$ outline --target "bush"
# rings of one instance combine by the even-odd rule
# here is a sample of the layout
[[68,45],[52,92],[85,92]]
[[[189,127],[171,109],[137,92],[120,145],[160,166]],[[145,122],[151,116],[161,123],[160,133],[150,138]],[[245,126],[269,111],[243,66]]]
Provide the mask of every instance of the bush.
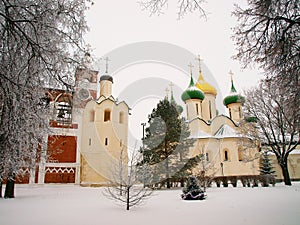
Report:
[[229,177],[229,180],[233,187],[237,187],[237,182],[238,180],[236,176],[233,176]]
[[275,185],[275,176],[270,174],[264,174],[266,175],[261,175],[260,178],[260,180],[262,187],[269,187],[269,186],[271,183],[274,187]]

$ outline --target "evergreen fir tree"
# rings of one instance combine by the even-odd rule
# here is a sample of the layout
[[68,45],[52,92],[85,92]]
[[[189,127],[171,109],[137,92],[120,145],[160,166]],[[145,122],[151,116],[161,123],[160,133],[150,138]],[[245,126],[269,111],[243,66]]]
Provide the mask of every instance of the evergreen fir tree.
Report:
[[272,163],[270,159],[269,160],[268,152],[266,151],[264,151],[262,157],[261,161],[260,162],[260,174],[262,175],[266,175],[275,173],[275,171],[273,169]]
[[148,117],[148,123],[149,125],[146,129],[146,135],[143,141],[144,146],[143,157],[144,155],[143,161],[152,165],[152,179],[154,183],[166,183],[168,189],[171,187],[171,179],[180,179],[179,175],[184,175],[178,172],[185,168],[185,171],[192,169],[190,167],[184,167],[189,160],[188,153],[189,148],[193,145],[194,141],[193,139],[188,139],[190,134],[188,126],[183,118],[180,118],[180,112],[177,105],[174,101],[170,102],[166,97],[158,103],[157,106]]
[[202,200],[206,198],[206,194],[201,189],[197,178],[193,176],[189,176],[187,180],[186,185],[183,189],[183,194],[181,195],[182,199],[187,200]]

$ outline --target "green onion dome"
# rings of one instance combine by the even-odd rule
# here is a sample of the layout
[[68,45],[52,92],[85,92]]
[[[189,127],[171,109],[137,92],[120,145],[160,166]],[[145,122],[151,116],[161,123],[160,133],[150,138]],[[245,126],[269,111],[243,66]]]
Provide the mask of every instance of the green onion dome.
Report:
[[245,98],[237,93],[237,92],[234,86],[233,81],[232,79],[231,81],[231,90],[229,95],[224,98],[223,103],[226,106],[232,103],[242,103],[242,105],[245,101]]
[[191,78],[189,86],[186,90],[182,93],[181,98],[185,103],[186,100],[193,99],[199,99],[203,100],[204,98],[205,97],[203,92],[195,86],[192,76],[191,77]]

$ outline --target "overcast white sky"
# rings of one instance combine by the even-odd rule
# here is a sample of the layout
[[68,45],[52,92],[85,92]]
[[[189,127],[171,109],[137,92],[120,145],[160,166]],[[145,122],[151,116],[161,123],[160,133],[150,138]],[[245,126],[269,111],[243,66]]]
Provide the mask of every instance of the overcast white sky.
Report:
[[[116,0],[95,0],[95,3],[87,13],[87,17],[90,30],[86,37],[93,50],[92,54],[100,58],[107,55],[111,57],[110,67],[114,67],[120,59],[113,58],[110,54],[112,52],[117,54],[119,49],[136,43],[149,41],[160,42],[176,46],[196,56],[200,54],[203,60],[204,76],[208,81],[215,80],[218,91],[217,107],[221,113],[225,113],[225,108],[221,102],[224,96],[229,93],[230,81],[229,70],[233,71],[236,88],[241,91],[255,85],[261,76],[256,70],[241,70],[240,63],[231,59],[235,52],[233,42],[231,38],[232,33],[231,29],[236,23],[236,19],[230,15],[233,9],[233,3],[237,2],[245,6],[245,0],[208,0],[204,7],[209,13],[207,22],[199,17],[197,13],[188,15],[177,21],[177,0],[169,0],[169,8],[164,15],[150,17],[148,11],[142,11],[136,0],[128,0],[124,1]],[[141,129],[140,122],[147,122],[147,116],[160,98],[165,95],[164,91],[166,84],[172,81],[175,85],[174,92],[177,102],[183,105],[179,93],[186,88],[189,82],[188,73],[189,60],[185,62],[186,58],[181,55],[170,55],[183,65],[177,65],[167,60],[158,59],[154,62],[148,62],[144,59],[135,58],[123,63],[121,68],[114,68],[112,74],[114,78],[113,95],[121,100],[129,101],[129,106],[133,109],[130,124],[130,131],[138,140],[141,136]],[[141,86],[147,81],[150,87],[156,90],[155,93],[145,92],[136,87]],[[122,52],[122,59],[132,57],[130,49]],[[190,62],[194,64],[193,77],[197,80],[197,60]],[[129,91],[134,99],[123,99],[124,96],[128,96]],[[103,61],[99,72],[103,74]],[[166,54],[158,51],[157,55]],[[155,80],[159,78],[164,81]]]

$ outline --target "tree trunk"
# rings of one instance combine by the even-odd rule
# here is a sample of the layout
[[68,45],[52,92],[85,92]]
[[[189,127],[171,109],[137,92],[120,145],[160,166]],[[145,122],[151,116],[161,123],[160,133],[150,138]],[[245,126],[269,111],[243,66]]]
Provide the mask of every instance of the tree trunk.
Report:
[[15,182],[13,178],[9,178],[6,183],[5,194],[4,193],[4,198],[12,198],[16,197],[14,195]]
[[184,179],[182,177],[180,180],[180,186],[183,187],[184,187]]
[[280,164],[282,170],[283,178],[284,176],[284,181],[285,185],[289,185],[290,186],[292,185],[288,169],[288,165],[287,162],[283,164]]
[[169,172],[169,165],[168,156],[166,159],[166,176],[167,180],[166,178],[167,188],[170,189],[171,185],[170,184],[170,180],[169,175],[170,177]]
[[129,201],[130,199],[129,189],[131,188],[127,187],[127,205],[126,203],[127,207],[126,205],[126,210],[129,210],[130,206],[129,202],[131,201]]
[[0,178],[0,198],[2,198],[2,180]]

